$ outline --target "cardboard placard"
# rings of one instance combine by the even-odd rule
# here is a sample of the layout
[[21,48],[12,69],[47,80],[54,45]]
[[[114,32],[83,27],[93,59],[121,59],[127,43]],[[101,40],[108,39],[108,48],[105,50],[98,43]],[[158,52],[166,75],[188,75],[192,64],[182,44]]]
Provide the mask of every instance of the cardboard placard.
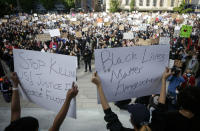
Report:
[[[20,82],[20,87],[19,89],[24,99],[26,99],[44,108],[45,109],[53,111],[57,113],[63,105],[66,99],[66,94],[71,87],[72,87],[72,83],[76,81],[76,76],[77,58],[72,56],[62,55],[50,53],[44,53],[37,51],[31,51],[25,50],[15,49],[13,50],[14,58],[14,68],[18,75]],[[68,117],[76,118],[76,102],[74,98],[70,104],[69,110],[67,114]],[[60,70],[64,71],[64,74],[62,71],[62,74]]]
[[7,23],[9,21],[6,19],[2,19],[2,23]]
[[86,27],[82,29],[83,32],[87,32],[88,31],[88,27]]
[[72,23],[75,25],[80,25],[80,21],[76,21]]
[[45,42],[46,41],[50,41],[51,39],[51,38],[50,34],[40,34],[36,36],[36,39],[39,41]]
[[[160,92],[161,84],[161,80],[162,74],[165,69],[168,65],[170,45],[158,45],[154,46],[139,46],[129,47],[115,48],[99,49],[95,50],[95,67],[101,80],[103,91],[104,89],[105,97],[107,98],[108,102],[112,102],[124,100],[149,95],[156,94]],[[98,102],[100,102],[99,95],[98,97]]]
[[81,38],[82,36],[82,32],[78,31],[77,33],[76,31],[76,36],[77,38]]
[[103,23],[103,19],[102,18],[98,18],[97,21],[97,23]]
[[124,29],[124,25],[120,25],[119,27],[120,28],[118,29],[123,31]]
[[106,22],[105,21],[104,26],[110,26],[111,23],[110,22]]
[[123,33],[123,39],[127,39],[130,40],[134,39],[134,37],[133,32],[129,32],[127,33]]
[[192,26],[187,25],[183,25],[181,29],[180,36],[180,37],[189,38],[192,32]]

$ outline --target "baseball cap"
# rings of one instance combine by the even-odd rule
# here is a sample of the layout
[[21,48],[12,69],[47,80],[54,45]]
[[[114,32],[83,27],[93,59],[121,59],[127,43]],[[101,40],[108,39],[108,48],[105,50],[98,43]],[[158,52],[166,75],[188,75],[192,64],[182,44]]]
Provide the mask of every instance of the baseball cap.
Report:
[[132,104],[128,106],[128,111],[131,115],[131,119],[134,123],[134,124],[138,125],[142,125],[142,123],[149,123],[150,115],[150,113],[146,106],[142,104]]

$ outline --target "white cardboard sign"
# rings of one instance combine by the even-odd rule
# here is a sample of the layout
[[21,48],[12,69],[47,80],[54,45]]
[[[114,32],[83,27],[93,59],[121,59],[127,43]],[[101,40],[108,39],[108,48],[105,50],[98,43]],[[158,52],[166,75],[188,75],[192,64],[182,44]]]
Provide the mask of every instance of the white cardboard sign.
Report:
[[123,39],[129,39],[130,40],[134,38],[133,32],[129,32],[127,33],[123,33]]
[[59,29],[52,29],[54,30],[49,30],[50,35],[51,37],[60,36],[60,32]]
[[[101,80],[102,85],[105,95],[109,102],[124,100],[132,98],[137,97],[145,96],[159,93],[161,86],[161,78],[162,74],[167,66],[168,66],[170,45],[155,45],[153,46],[139,46],[129,47],[117,48],[99,49],[95,50],[95,66],[99,76]],[[98,99],[99,102],[99,96]]]
[[166,45],[170,44],[170,37],[160,37],[159,44],[163,44],[161,45],[168,44]]
[[[77,58],[72,56],[61,55],[48,53],[44,53],[35,51],[31,51],[16,49],[14,49],[14,62],[15,72],[17,72],[19,78],[22,85],[21,91],[23,98],[27,99],[32,102],[48,110],[51,110],[57,112],[60,110],[66,98],[66,94],[69,89],[71,88],[73,80],[75,83],[76,79],[76,76]],[[76,102],[74,98],[71,102],[68,114],[66,114],[70,117],[76,118]]]

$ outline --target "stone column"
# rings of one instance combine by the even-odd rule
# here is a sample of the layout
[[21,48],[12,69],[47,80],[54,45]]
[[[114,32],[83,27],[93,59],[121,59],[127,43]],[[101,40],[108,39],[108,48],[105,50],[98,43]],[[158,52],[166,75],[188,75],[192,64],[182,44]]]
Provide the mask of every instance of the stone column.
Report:
[[106,12],[109,12],[110,6],[110,0],[106,0]]
[[146,6],[147,0],[143,0],[143,7],[146,8]]
[[150,0],[150,6],[152,9],[153,5],[153,0]]

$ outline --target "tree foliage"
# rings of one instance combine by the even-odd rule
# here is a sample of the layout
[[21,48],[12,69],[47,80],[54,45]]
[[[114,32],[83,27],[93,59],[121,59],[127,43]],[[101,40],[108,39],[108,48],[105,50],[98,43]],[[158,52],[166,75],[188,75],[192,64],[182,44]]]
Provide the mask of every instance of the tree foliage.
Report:
[[130,9],[132,12],[135,8],[135,0],[131,0],[130,5]]
[[0,13],[0,17],[6,14],[8,14],[12,13],[13,7],[17,4],[11,0],[1,0],[0,3],[0,9],[1,9]]
[[19,0],[21,7],[25,12],[29,12],[32,8],[33,10],[33,1],[35,0],[27,0],[29,1],[25,0]]
[[75,0],[63,0],[63,2],[68,10],[72,9],[70,8],[75,8]]
[[118,0],[110,0],[110,12],[115,13],[113,12],[118,12],[120,9],[120,4]]
[[185,0],[182,0],[182,2],[179,7],[172,8],[174,9],[172,10],[181,14],[186,13],[193,11],[193,9],[189,8],[185,8],[186,6]]

